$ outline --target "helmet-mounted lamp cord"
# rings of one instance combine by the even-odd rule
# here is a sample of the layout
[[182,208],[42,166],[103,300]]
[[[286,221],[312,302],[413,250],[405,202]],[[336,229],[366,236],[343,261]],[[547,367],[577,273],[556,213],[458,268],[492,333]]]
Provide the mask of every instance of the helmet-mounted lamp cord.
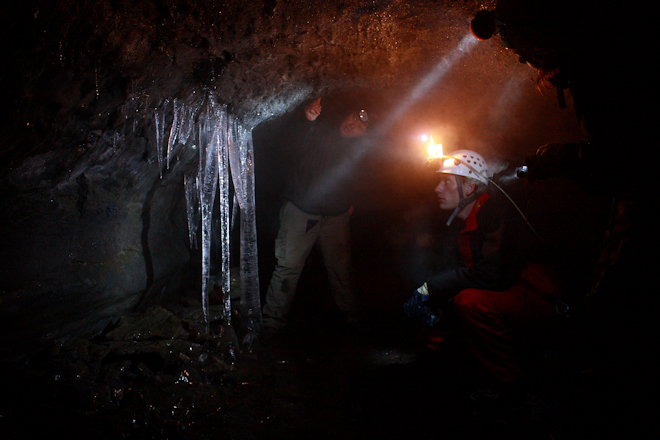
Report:
[[[532,225],[519,207],[512,198],[508,195],[504,189],[495,182],[477,170],[468,163],[458,158],[452,157],[446,157],[458,161],[462,163],[477,175],[482,177],[499,190],[512,204],[516,209],[532,232],[542,241],[543,241],[542,237],[538,233]],[[460,200],[459,204],[450,217],[447,224],[448,227],[455,217],[462,208],[471,202],[473,198],[468,199],[464,199],[462,189],[457,177],[458,188]],[[464,200],[466,204],[462,204]]]

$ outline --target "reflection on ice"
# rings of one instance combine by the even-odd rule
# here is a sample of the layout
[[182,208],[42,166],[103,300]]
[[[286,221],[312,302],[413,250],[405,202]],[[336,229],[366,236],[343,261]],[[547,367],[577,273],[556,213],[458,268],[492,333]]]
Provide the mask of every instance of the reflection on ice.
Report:
[[[219,177],[219,159],[222,135],[220,127],[226,118],[226,112],[218,106],[213,99],[209,99],[206,107],[200,116],[199,123],[199,191],[201,218],[202,273],[202,304],[208,334],[208,291],[214,286],[207,286],[211,275],[211,254],[213,210]],[[226,208],[221,205],[221,213]],[[226,293],[223,288],[223,296]]]
[[187,219],[190,244],[191,249],[198,249],[198,231],[200,219],[199,206],[199,183],[198,174],[184,175],[184,187],[186,203]]
[[[248,327],[246,333],[250,337],[257,333],[261,325],[261,308],[259,292],[256,226],[254,183],[254,171],[252,133],[234,121],[231,127],[233,133],[229,137],[229,155],[236,198],[238,204],[240,208],[240,256],[241,278],[241,312],[244,319],[244,324]],[[243,341],[249,344],[251,340]]]
[[[209,325],[209,291],[216,286],[221,287],[225,324],[231,324],[230,269],[232,265],[230,249],[232,245],[240,245],[240,300],[242,320],[249,337],[244,342],[250,343],[261,324],[257,258],[256,223],[254,201],[254,174],[252,132],[239,124],[235,118],[227,113],[226,107],[217,103],[213,94],[209,94],[202,99],[194,99],[192,105],[178,99],[164,101],[163,106],[155,111],[156,143],[160,176],[163,177],[163,161],[168,171],[172,156],[190,143],[190,148],[199,152],[199,167],[184,176],[184,188],[189,237],[191,249],[201,249],[202,306],[208,335]],[[240,243],[231,243],[231,226],[240,223]],[[171,114],[171,123],[166,151],[164,143],[166,119]],[[230,201],[232,196],[236,208],[232,213]],[[212,255],[218,255],[217,261],[213,261]],[[220,247],[212,252],[213,245]],[[217,285],[211,280],[218,280]]]

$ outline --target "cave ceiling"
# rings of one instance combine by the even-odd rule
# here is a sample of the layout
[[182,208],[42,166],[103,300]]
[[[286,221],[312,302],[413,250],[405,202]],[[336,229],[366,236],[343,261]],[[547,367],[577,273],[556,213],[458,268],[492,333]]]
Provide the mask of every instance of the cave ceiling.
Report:
[[[213,99],[247,131],[265,126],[306,100],[322,96],[324,106],[338,96],[354,96],[380,116],[383,152],[385,166],[377,168],[371,208],[397,212],[419,182],[411,177],[416,166],[426,176],[426,147],[419,134],[431,134],[450,151],[461,148],[477,149],[489,162],[503,156],[502,165],[517,165],[542,145],[553,142],[568,143],[584,137],[568,92],[566,109],[559,106],[556,92],[538,86],[535,72],[493,38],[479,43],[469,33],[469,22],[480,9],[492,10],[498,0],[216,0],[28,0],[0,5],[0,46],[4,58],[0,68],[0,311],[9,313],[0,321],[0,345],[24,349],[16,334],[38,337],[98,330],[129,311],[176,296],[189,279],[188,269],[198,262],[188,236],[187,202],[183,182],[201,162],[192,142],[174,145],[182,153],[161,166],[162,133],[172,133],[176,102],[199,109],[200,100]],[[608,89],[589,109],[603,120],[596,127],[625,139],[638,127],[648,127],[648,116],[633,105],[644,101],[656,78],[638,76],[650,65],[647,46],[652,39],[638,36],[639,18],[654,18],[633,1],[623,16],[617,7],[607,13],[592,33],[601,49],[588,59],[600,62],[586,71],[591,98]],[[255,176],[279,159],[277,150],[258,144],[255,136]],[[376,240],[391,233],[374,227]],[[642,27],[649,35],[656,26]]]
[[[481,9],[493,9],[495,1],[462,0],[408,1],[397,0],[291,1],[100,0],[23,2],[2,6],[2,45],[6,60],[2,68],[3,166],[14,167],[27,156],[55,149],[70,149],[85,141],[86,132],[153,126],[152,111],[168,99],[190,100],[210,92],[249,127],[281,114],[305,99],[342,90],[368,91],[371,99],[384,114],[405,104],[406,108],[393,123],[402,139],[428,129],[459,147],[488,148],[528,153],[543,143],[578,135],[572,110],[559,111],[554,97],[541,94],[536,88],[533,72],[492,39],[455,52],[469,32],[469,20]],[[440,77],[428,78],[444,62],[447,68]]]

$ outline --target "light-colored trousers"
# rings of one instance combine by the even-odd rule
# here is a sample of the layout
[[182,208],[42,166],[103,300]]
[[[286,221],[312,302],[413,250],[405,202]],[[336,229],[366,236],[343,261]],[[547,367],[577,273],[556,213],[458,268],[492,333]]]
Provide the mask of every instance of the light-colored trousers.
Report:
[[358,312],[350,286],[350,215],[348,211],[343,214],[333,217],[305,213],[289,201],[280,209],[280,226],[275,246],[276,265],[267,292],[263,309],[263,320],[265,329],[278,330],[286,324],[286,317],[292,305],[298,282],[308,255],[315,244],[319,246],[328,275],[334,300],[349,324],[358,320]]

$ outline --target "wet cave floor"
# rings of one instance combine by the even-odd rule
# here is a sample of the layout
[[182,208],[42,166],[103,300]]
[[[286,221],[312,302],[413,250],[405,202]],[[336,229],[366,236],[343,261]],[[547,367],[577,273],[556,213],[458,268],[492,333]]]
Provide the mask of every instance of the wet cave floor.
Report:
[[[201,338],[197,304],[189,303],[168,309],[155,308],[131,321],[126,320],[93,341],[71,341],[44,351],[15,368],[3,370],[3,388],[0,409],[0,431],[3,439],[33,439],[49,436],[88,439],[387,439],[418,438],[468,439],[571,439],[600,438],[593,429],[598,423],[586,373],[548,374],[552,366],[542,366],[528,388],[514,399],[502,400],[487,391],[490,386],[468,356],[448,344],[432,349],[427,346],[429,334],[403,319],[395,306],[390,312],[380,310],[367,320],[366,331],[357,334],[342,327],[334,313],[326,313],[324,301],[302,300],[292,314],[290,325],[277,336],[269,347],[238,352],[234,339],[225,337]],[[145,325],[152,329],[147,338],[135,331],[135,325]]]

